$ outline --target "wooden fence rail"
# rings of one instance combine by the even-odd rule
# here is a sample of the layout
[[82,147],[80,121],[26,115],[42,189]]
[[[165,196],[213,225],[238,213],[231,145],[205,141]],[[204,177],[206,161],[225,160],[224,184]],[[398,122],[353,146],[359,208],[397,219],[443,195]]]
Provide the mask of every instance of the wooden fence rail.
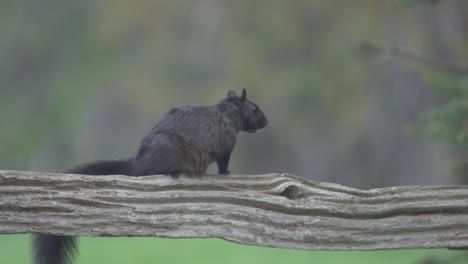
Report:
[[286,174],[227,176],[206,175],[202,177],[173,179],[167,176],[128,177],[119,175],[107,176],[92,176],[18,171],[0,171],[0,234],[37,233],[89,236],[151,236],[175,238],[219,238],[243,244],[274,247],[315,250],[363,250],[417,248],[468,248],[468,186],[410,186],[365,190],[360,190],[329,183],[315,182]]

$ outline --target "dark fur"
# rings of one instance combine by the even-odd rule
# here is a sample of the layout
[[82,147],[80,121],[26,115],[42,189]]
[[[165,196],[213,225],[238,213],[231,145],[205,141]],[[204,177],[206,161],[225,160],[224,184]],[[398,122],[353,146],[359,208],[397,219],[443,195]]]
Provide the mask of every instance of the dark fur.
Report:
[[36,235],[33,237],[34,259],[34,263],[39,264],[56,264],[71,263],[73,259],[73,255],[77,252],[77,241],[75,237],[60,236],[50,235]]
[[[179,174],[190,175],[198,175],[205,174],[209,165],[216,161],[219,174],[229,175],[229,160],[236,142],[236,136],[239,131],[245,131],[251,133],[263,128],[269,123],[258,105],[246,99],[246,92],[243,88],[242,96],[238,96],[231,90],[226,98],[214,106],[195,105],[179,108],[172,108],[168,112],[143,139],[137,152],[131,159],[112,161],[100,161],[89,163],[68,171],[67,173],[94,175],[113,175],[118,174],[136,176],[159,174],[169,174],[176,178]],[[33,240],[35,264],[64,264],[73,262],[73,256],[77,251],[77,242],[75,237],[48,235],[36,235]]]

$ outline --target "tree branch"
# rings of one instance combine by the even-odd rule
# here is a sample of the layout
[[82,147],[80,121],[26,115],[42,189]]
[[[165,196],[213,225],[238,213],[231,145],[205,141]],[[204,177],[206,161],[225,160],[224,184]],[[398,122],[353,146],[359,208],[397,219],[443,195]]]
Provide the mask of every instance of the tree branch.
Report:
[[181,177],[175,180],[167,176],[148,176],[144,177],[71,175],[16,171],[0,171],[0,234],[27,233],[43,233],[61,235],[102,236],[152,236],[176,238],[201,238],[216,237],[243,244],[287,248],[317,250],[362,250],[416,248],[459,248],[468,247],[468,186],[420,186],[394,187],[364,191],[329,183],[308,181],[291,175],[281,174],[234,176],[206,176],[194,178]]
[[385,57],[394,57],[406,60],[415,62],[421,65],[457,76],[465,76],[468,72],[468,61],[460,61],[456,63],[445,60],[441,58],[432,58],[427,55],[419,54],[418,52],[396,46],[392,46],[381,44],[377,42],[373,41],[362,41],[359,45],[359,50],[363,52],[363,54],[376,57],[380,56]]

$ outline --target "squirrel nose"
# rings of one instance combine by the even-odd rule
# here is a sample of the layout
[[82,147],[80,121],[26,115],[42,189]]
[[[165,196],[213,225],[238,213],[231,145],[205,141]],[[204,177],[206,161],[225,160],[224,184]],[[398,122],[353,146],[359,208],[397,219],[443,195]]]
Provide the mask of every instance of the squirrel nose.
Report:
[[268,125],[268,121],[265,117],[264,120],[263,118],[261,123],[262,127],[266,127]]

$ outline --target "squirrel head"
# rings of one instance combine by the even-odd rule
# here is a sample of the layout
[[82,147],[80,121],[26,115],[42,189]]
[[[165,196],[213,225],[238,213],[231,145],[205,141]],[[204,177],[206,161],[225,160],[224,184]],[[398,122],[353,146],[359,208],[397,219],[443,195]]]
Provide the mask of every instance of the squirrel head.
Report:
[[259,106],[246,98],[246,89],[243,89],[241,96],[237,96],[237,94],[232,90],[229,91],[227,97],[227,101],[235,104],[239,110],[242,121],[242,126],[240,130],[245,131],[249,133],[253,133],[260,129],[264,128],[268,123],[267,119],[262,111]]

